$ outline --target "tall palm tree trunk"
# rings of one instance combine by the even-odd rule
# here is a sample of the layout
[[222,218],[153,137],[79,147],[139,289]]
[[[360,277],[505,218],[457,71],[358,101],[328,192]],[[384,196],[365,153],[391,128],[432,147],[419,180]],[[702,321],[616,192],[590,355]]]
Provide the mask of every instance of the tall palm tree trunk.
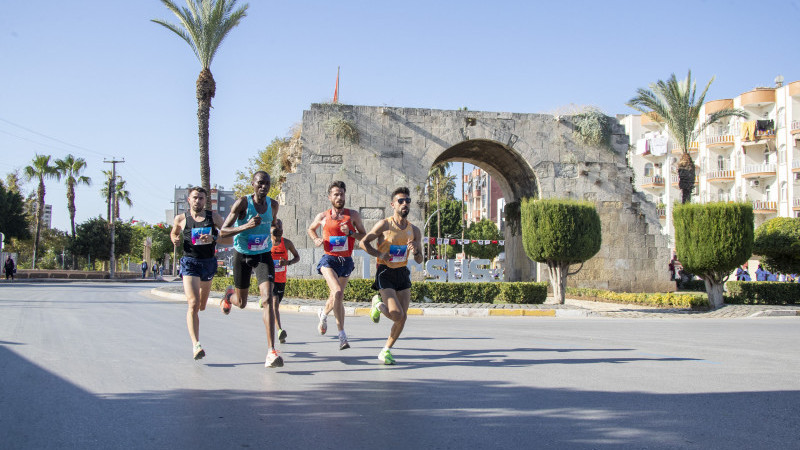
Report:
[[76,212],[75,201],[75,192],[73,183],[68,183],[67,197],[68,201],[68,210],[70,215],[71,229],[72,238],[74,239],[76,235],[75,226],[75,216]]
[[[198,104],[198,129],[199,139],[201,182],[203,188],[210,193],[210,175],[209,152],[209,122],[210,116],[211,100],[215,95],[215,82],[211,72],[207,67],[201,71],[196,84],[196,93]],[[207,202],[206,208],[211,210],[211,202]]]
[[684,152],[682,155],[678,164],[678,175],[679,181],[678,185],[682,196],[681,200],[682,204],[690,203],[691,196],[695,183],[695,164],[688,152]]
[[44,180],[41,176],[40,179],[37,195],[37,206],[36,225],[35,236],[32,259],[32,269],[36,269],[36,264],[38,248],[40,237],[41,224],[43,217],[44,208],[45,188]]

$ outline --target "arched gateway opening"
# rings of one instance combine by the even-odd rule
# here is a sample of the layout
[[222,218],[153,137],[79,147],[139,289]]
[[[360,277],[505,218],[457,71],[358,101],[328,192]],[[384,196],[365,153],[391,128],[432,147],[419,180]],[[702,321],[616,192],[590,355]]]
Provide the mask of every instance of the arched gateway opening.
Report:
[[[674,290],[667,268],[670,254],[668,238],[662,234],[655,205],[633,189],[631,181],[633,174],[626,162],[628,139],[622,127],[609,117],[611,131],[606,144],[588,147],[577,139],[572,116],[362,106],[331,104],[315,104],[303,113],[300,160],[283,184],[279,217],[283,220],[286,236],[293,240],[301,255],[301,262],[290,267],[289,277],[317,277],[315,267],[321,252],[306,235],[305,231],[316,214],[330,207],[326,192],[329,182],[340,179],[347,184],[347,207],[358,210],[368,229],[390,213],[390,194],[397,186],[406,186],[416,193],[423,193],[430,168],[439,163],[451,161],[465,161],[484,169],[501,184],[507,207],[526,197],[583,199],[595,203],[601,218],[603,234],[600,252],[585,264],[582,271],[569,281],[570,285],[633,292],[652,292]],[[534,280],[534,266],[524,253],[519,228],[507,222],[505,229],[506,281]],[[357,277],[374,271],[374,260],[356,257]],[[420,207],[411,209],[409,220],[421,227],[426,220]]]
[[[433,165],[450,162],[465,162],[479,167],[488,173],[490,177],[500,185],[506,204],[514,204],[524,198],[538,198],[538,190],[534,171],[522,157],[512,149],[496,141],[481,139],[469,139],[451,146],[443,152],[433,161]],[[505,279],[509,281],[527,281],[536,279],[535,263],[531,262],[525,254],[519,230],[519,222],[512,218],[507,221],[503,234],[505,242]]]

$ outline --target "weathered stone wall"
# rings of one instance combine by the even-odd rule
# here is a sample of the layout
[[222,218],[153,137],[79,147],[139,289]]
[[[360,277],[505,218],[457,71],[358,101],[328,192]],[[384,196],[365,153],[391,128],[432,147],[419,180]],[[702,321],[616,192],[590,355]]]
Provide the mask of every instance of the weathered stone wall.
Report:
[[[367,230],[391,211],[389,194],[396,186],[408,186],[415,200],[420,199],[430,166],[440,162],[463,161],[478,165],[499,182],[508,204],[525,197],[585,199],[596,203],[603,225],[603,242],[600,252],[568,281],[571,286],[593,287],[624,291],[665,291],[675,289],[666,269],[669,258],[668,240],[661,233],[654,206],[632,190],[630,170],[625,159],[628,143],[622,127],[613,125],[612,148],[588,147],[575,141],[571,116],[555,117],[548,115],[316,104],[302,114],[302,159],[295,173],[287,174],[279,216],[283,219],[286,236],[294,241],[301,254],[301,263],[290,268],[289,277],[317,277],[315,266],[322,252],[307,237],[306,230],[316,214],[330,207],[326,188],[335,179],[347,183],[347,206],[361,211]],[[509,226],[506,231],[506,277],[510,280],[547,279],[525,256],[519,233]],[[339,119],[351,123],[359,133],[357,142],[336,136],[334,126]],[[421,210],[416,203],[408,218],[420,227],[424,222]]]

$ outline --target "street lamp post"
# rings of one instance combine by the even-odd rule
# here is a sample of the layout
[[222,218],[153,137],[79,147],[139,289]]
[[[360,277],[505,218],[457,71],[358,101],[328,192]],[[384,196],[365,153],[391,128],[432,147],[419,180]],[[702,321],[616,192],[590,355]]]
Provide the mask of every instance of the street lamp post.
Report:
[[[425,223],[423,227],[423,233],[425,233],[427,229],[428,225],[430,221],[439,211],[439,209],[438,209],[432,213],[428,218]],[[425,269],[425,252],[423,252],[423,264],[422,262],[423,268],[423,272]],[[428,242],[428,246],[430,247],[430,242]]]

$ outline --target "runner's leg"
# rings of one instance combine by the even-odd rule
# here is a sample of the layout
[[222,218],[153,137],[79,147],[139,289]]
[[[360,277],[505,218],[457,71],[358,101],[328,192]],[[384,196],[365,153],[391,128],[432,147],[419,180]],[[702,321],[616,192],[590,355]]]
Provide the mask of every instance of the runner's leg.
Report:
[[187,299],[188,306],[187,315],[187,324],[191,340],[193,345],[197,343],[199,339],[199,311],[201,302],[200,287],[201,282],[199,277],[184,275],[183,280],[184,293]]
[[263,309],[262,318],[266,331],[269,350],[274,349],[275,312],[276,310],[274,303],[274,297],[272,292],[273,288],[273,283],[268,281],[259,284],[260,295],[264,305],[266,305]]
[[349,277],[338,277],[336,273],[332,268],[326,267],[322,267],[320,270],[330,290],[330,294],[322,312],[326,315],[333,310],[336,320],[338,329],[341,332],[344,328],[344,316],[343,293],[349,279]]
[[[404,327],[407,317],[407,311],[410,304],[411,290],[407,289],[397,292],[391,289],[385,289],[380,291],[386,305],[389,313],[387,316],[394,322],[390,331],[390,335],[386,342],[386,347],[391,348],[399,337]],[[386,295],[384,298],[384,292]]]

